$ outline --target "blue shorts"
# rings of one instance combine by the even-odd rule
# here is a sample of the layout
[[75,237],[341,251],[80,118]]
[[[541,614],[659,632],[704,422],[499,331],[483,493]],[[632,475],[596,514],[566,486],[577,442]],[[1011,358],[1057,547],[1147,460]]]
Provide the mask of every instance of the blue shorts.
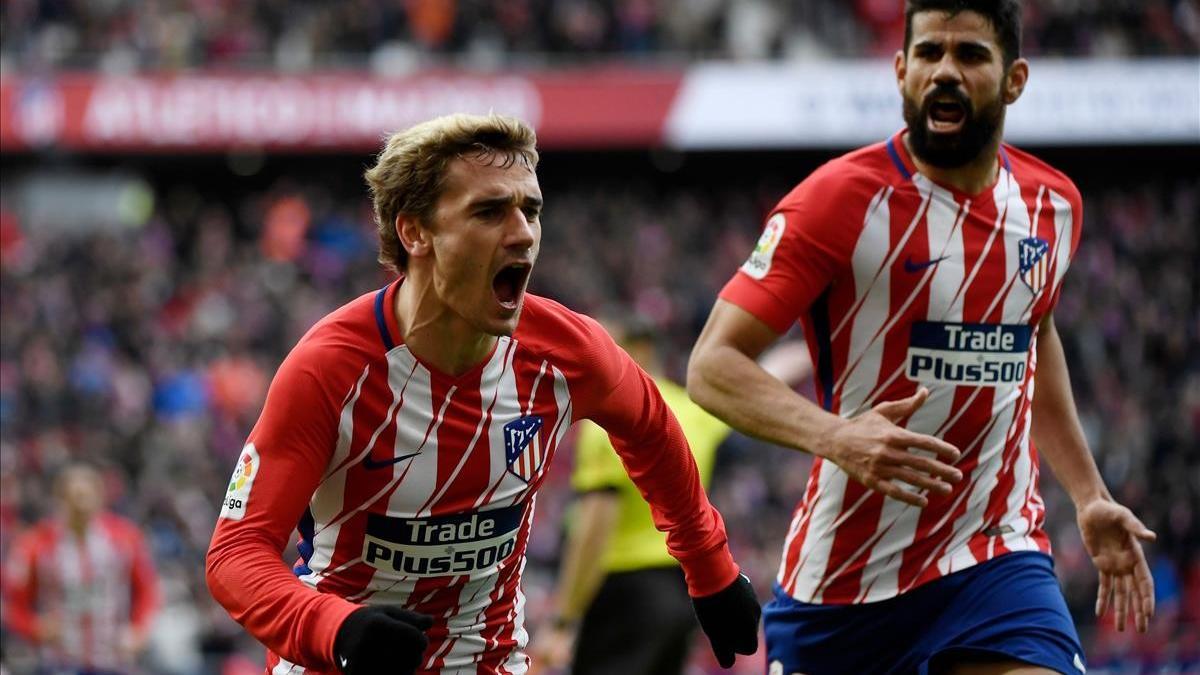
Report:
[[1010,553],[928,583],[902,595],[879,602],[851,605],[827,605],[800,603],[775,586],[775,598],[765,606],[764,617],[769,675],[829,675],[849,673],[936,674],[950,663],[965,660],[1017,660],[1071,675],[1087,672],[1083,652],[1054,571],[1051,558],[1039,552]]

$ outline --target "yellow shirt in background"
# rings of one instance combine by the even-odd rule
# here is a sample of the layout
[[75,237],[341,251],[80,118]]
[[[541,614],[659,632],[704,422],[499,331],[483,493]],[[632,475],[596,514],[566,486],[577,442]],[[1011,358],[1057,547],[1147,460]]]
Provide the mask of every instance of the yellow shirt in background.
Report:
[[[619,510],[615,529],[603,557],[602,565],[606,573],[677,565],[666,549],[666,535],[654,527],[649,507],[627,474],[605,431],[590,421],[584,421],[577,439],[575,461],[571,482],[577,492],[615,489],[619,498]],[[688,399],[685,389],[665,378],[655,378],[656,383],[665,401],[679,421],[693,453],[702,482],[707,489],[711,480],[717,448],[729,433],[731,429]]]

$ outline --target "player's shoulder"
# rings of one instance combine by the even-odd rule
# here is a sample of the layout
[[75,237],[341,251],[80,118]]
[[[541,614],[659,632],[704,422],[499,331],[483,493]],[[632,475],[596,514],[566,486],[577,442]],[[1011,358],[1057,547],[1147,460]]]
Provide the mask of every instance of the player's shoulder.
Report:
[[856,149],[831,159],[821,165],[794,187],[780,202],[781,209],[806,203],[811,206],[813,202],[820,204],[846,206],[859,197],[866,203],[872,195],[885,185],[901,182],[905,178],[896,168],[887,148],[888,140]]
[[533,352],[545,355],[554,354],[562,358],[570,358],[588,350],[590,346],[607,334],[598,321],[582,313],[573,310],[550,298],[530,293],[525,298],[522,314],[514,336],[520,345]]
[[316,322],[300,339],[284,360],[289,366],[325,372],[343,365],[356,365],[385,353],[388,348],[383,337],[381,323],[376,316],[381,295],[386,289],[365,293],[335,309]]
[[1029,152],[1006,143],[1002,147],[1010,165],[1010,169],[1018,183],[1033,185],[1043,185],[1065,197],[1074,206],[1079,206],[1082,200],[1080,192],[1074,182],[1062,171]]

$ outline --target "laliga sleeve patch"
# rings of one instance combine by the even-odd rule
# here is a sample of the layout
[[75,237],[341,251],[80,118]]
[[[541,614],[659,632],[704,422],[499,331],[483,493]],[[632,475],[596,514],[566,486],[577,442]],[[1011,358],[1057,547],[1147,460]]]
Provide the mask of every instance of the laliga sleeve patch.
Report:
[[244,447],[229,483],[219,517],[234,520],[240,520],[244,517],[251,492],[252,485],[261,468],[259,455],[254,444],[250,443]]
[[786,226],[786,217],[781,213],[775,213],[767,222],[755,248],[748,259],[740,269],[753,279],[761,280],[766,276],[770,269],[774,252],[783,236]]

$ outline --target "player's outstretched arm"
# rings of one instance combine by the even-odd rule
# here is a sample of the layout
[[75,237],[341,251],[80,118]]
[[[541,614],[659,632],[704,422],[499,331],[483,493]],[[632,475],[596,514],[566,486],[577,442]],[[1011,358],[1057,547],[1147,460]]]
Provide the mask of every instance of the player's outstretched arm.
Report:
[[[750,313],[729,302],[718,300],[692,353],[688,369],[687,391],[694,401],[741,432],[781,446],[806,451],[836,463],[855,480],[876,491],[914,506],[927,505],[926,489],[948,494],[951,482],[962,480],[961,472],[950,464],[959,460],[960,450],[940,439],[906,430],[900,425],[923,404],[929,392],[923,389],[906,399],[878,404],[875,408],[848,419],[826,412],[768,373],[754,360],[779,334]],[[932,451],[936,458],[910,453],[909,447]]]
[[707,622],[701,613],[702,625],[719,660],[732,665],[735,653],[752,654],[757,650],[760,605],[733,560],[722,518],[708,499],[682,429],[651,378],[594,321],[588,320],[589,381],[580,389],[580,416],[590,419],[605,429],[628,475],[648,503],[657,529],[667,532],[667,550],[681,563],[690,596],[698,602],[710,597],[720,619]]
[[1145,632],[1154,610],[1154,585],[1140,542],[1154,540],[1156,536],[1127,508],[1115,502],[1105,485],[1086,444],[1071,392],[1067,367],[1061,341],[1051,315],[1047,314],[1040,324],[1037,339],[1037,365],[1031,432],[1037,448],[1073,501],[1084,544],[1099,572],[1099,589],[1096,607],[1097,616],[1103,615],[1111,606],[1115,611],[1118,630],[1124,630],[1130,612],[1138,631]]

